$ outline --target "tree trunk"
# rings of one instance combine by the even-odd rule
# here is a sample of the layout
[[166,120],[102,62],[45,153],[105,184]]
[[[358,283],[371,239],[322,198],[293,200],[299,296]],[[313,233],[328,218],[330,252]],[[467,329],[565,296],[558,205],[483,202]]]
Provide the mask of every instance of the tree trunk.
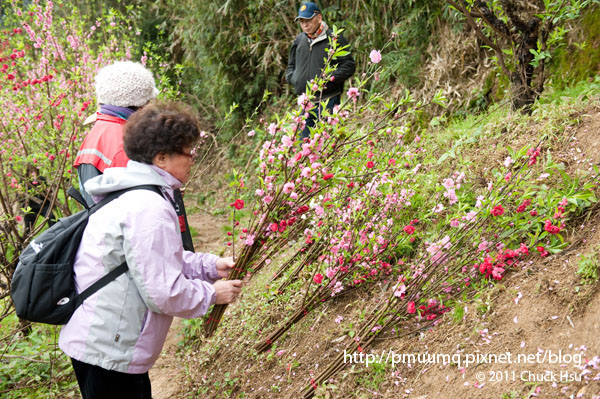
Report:
[[517,70],[511,74],[510,78],[511,84],[511,93],[512,105],[514,110],[520,110],[527,113],[531,113],[531,105],[536,101],[540,94],[532,86],[535,69],[532,63],[535,57],[531,50],[537,50],[537,46],[540,22],[539,18],[536,17],[527,22],[526,27],[520,32],[517,45]]

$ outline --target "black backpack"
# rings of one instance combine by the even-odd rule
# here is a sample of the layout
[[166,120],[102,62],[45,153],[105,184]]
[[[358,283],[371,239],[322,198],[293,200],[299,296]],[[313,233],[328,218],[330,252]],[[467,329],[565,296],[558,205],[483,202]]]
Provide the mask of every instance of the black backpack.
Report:
[[128,270],[125,262],[104,276],[78,295],[75,288],[73,266],[80,243],[90,215],[125,192],[137,189],[147,189],[162,194],[156,185],[140,185],[108,194],[102,201],[88,208],[80,193],[74,189],[69,189],[69,194],[87,207],[83,210],[60,220],[31,241],[21,254],[11,282],[11,295],[18,317],[27,321],[58,325],[66,324],[79,305],[87,298]]

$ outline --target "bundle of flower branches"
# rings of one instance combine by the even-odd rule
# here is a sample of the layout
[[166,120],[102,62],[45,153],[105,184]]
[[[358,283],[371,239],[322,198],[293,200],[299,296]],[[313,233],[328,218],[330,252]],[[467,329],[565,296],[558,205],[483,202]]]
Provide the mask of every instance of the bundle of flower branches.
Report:
[[[515,158],[524,160],[518,167],[510,155],[504,163],[509,169],[508,173],[498,176],[498,182],[488,184],[488,195],[478,197],[474,209],[465,212],[462,222],[452,218],[430,242],[426,242],[419,258],[412,261],[384,301],[362,325],[352,340],[346,346],[346,352],[363,352],[385,333],[391,333],[398,338],[414,331],[410,330],[400,334],[400,327],[408,328],[407,321],[414,319],[423,325],[417,325],[416,329],[426,328],[439,322],[442,314],[450,310],[449,306],[458,294],[469,291],[478,281],[499,280],[534,248],[542,258],[552,252],[557,253],[567,245],[561,234],[569,215],[580,211],[596,201],[593,191],[597,184],[593,179],[570,188],[569,192],[553,191],[546,187],[538,188],[531,176],[531,166],[536,164],[541,152],[539,145],[528,149],[524,148],[515,154]],[[344,368],[346,364],[342,354],[331,361],[327,367],[307,385],[303,392],[305,398],[313,397],[316,388]],[[456,179],[449,178],[444,180],[446,198],[456,197]]]
[[[257,351],[266,350],[286,331],[303,317],[326,301],[335,298],[355,288],[366,285],[384,278],[388,278],[402,266],[402,262],[398,262],[401,253],[410,252],[415,240],[410,229],[403,230],[397,222],[410,217],[410,200],[414,192],[408,184],[399,184],[385,172],[380,175],[371,175],[357,186],[361,194],[354,197],[341,195],[341,206],[334,206],[331,212],[324,214],[313,221],[313,230],[309,229],[305,231],[307,235],[320,237],[312,251],[307,251],[291,277],[297,278],[300,270],[305,269],[310,273],[305,273],[305,294],[297,310],[271,334],[256,346]],[[410,226],[417,221],[410,221]],[[283,285],[278,291],[282,291]]]
[[[335,188],[354,175],[347,171],[348,161],[358,146],[365,145],[374,138],[382,139],[394,133],[388,123],[393,120],[398,126],[403,115],[410,115],[418,111],[425,104],[414,104],[410,96],[405,96],[396,102],[386,103],[382,114],[378,114],[368,127],[355,132],[348,128],[372,106],[369,102],[359,106],[356,101],[360,94],[360,88],[366,84],[367,78],[348,91],[348,99],[331,114],[327,111],[323,112],[310,137],[301,141],[298,136],[304,125],[307,114],[314,106],[313,101],[318,100],[318,94],[333,70],[327,66],[323,75],[314,82],[307,95],[299,96],[297,111],[276,123],[272,123],[262,132],[266,139],[260,151],[258,174],[261,186],[254,192],[257,198],[251,219],[239,238],[243,245],[236,259],[236,267],[230,274],[229,279],[239,279],[255,272],[270,260],[271,255],[276,256],[281,244],[301,239],[308,242],[315,238],[306,232],[312,230],[298,227],[307,217],[320,216],[328,205],[323,203],[323,198],[334,198],[353,195],[352,184],[347,182],[346,191]],[[205,323],[205,332],[208,337],[216,330],[227,305],[216,305]],[[340,54],[344,49],[337,49],[332,45],[329,62]],[[232,205],[238,210],[245,207],[245,202],[238,198]],[[244,189],[243,179],[239,178],[235,184],[237,190]],[[374,169],[375,163],[369,159],[367,168]],[[365,174],[376,174],[385,169],[380,167],[377,173],[373,171]]]

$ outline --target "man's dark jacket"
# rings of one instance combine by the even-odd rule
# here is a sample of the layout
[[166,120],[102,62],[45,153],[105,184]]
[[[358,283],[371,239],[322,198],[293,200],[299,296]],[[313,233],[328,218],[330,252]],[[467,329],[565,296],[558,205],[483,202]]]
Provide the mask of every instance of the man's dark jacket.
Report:
[[[304,93],[306,89],[306,83],[312,79],[320,75],[324,68],[327,57],[326,48],[332,48],[328,39],[332,37],[332,32],[329,28],[326,32],[327,37],[321,40],[315,39],[311,48],[310,42],[308,36],[303,32],[296,37],[291,47],[286,74],[286,80],[293,85],[297,95]],[[343,92],[344,81],[351,77],[355,71],[355,62],[351,55],[349,54],[332,61],[332,65],[337,65],[336,69],[333,73],[334,80],[327,83],[321,95],[326,98]],[[348,44],[345,38],[339,35],[337,40],[339,48]]]

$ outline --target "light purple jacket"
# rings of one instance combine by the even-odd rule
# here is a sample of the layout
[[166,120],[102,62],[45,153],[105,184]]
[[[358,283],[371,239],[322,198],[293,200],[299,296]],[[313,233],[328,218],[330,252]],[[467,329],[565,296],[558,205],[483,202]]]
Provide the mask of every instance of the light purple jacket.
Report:
[[[84,301],[60,333],[59,346],[71,358],[106,369],[135,374],[147,372],[160,354],[173,317],[194,318],[204,315],[215,299],[215,290],[211,284],[219,278],[216,268],[217,255],[194,253],[183,250],[178,219],[171,203],[156,192],[142,189],[126,192],[90,216],[74,265],[76,289],[80,292],[126,260],[128,271]],[[172,190],[182,185],[176,178],[156,166],[130,161],[126,168],[110,168],[102,175],[87,181],[84,187],[96,200],[113,191],[144,184],[160,185],[163,193],[172,197]]]

